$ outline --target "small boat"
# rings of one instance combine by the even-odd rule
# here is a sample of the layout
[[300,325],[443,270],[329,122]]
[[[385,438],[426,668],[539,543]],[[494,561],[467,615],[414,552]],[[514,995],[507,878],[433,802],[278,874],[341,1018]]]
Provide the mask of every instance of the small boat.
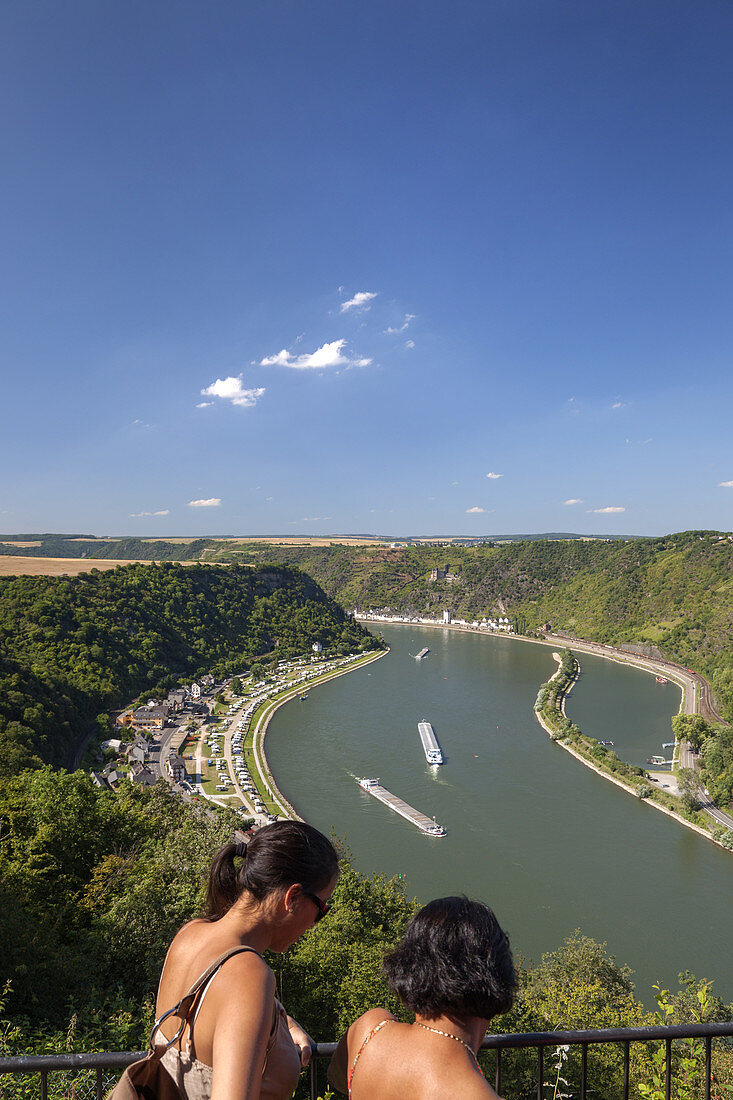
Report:
[[667,762],[663,756],[656,755],[647,759],[647,763],[654,765],[663,765]]
[[299,696],[299,701],[304,701],[308,699],[308,693],[304,693]]
[[666,684],[668,683],[668,679],[663,676],[660,675],[656,676],[656,682],[660,684]]

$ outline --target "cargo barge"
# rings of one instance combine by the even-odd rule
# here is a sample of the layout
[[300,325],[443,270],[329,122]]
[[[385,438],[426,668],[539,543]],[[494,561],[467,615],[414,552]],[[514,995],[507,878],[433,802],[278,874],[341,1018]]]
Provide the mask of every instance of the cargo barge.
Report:
[[378,779],[366,778],[359,778],[358,782],[360,787],[420,829],[423,833],[433,836],[446,836],[446,830],[433,819],[415,809],[380,785]]
[[441,749],[436,737],[431,723],[424,720],[418,723],[418,729],[422,745],[427,762],[432,765],[439,765],[444,763]]

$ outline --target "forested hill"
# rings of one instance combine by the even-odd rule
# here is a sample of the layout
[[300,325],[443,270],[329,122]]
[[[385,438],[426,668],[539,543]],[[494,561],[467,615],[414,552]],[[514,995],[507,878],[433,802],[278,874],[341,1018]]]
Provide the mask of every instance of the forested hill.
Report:
[[[500,614],[518,618],[525,629],[535,633],[548,622],[552,629],[611,644],[634,643],[646,645],[705,674],[710,679],[722,710],[733,718],[733,540],[713,532],[688,532],[655,539],[636,539],[629,541],[529,541],[500,546],[456,547],[276,547],[249,546],[230,551],[231,559],[255,563],[264,552],[305,569],[330,595],[348,608],[390,607],[396,611],[434,614],[447,607],[457,617],[469,618]],[[449,572],[454,579],[430,580],[434,568]]]
[[[660,537],[623,540],[534,539],[501,545],[430,545],[390,548],[384,545],[294,546],[221,539],[200,539],[170,542],[133,539],[97,539],[85,536],[37,535],[0,548],[1,554],[122,559],[141,558],[219,561],[256,565],[275,559],[300,567],[345,608],[389,607],[397,611],[434,613],[448,607],[459,618],[501,614],[516,618],[532,633],[550,622],[553,629],[608,643],[637,643],[656,648],[661,654],[693,667],[710,678],[722,712],[733,718],[733,540],[720,532],[692,531]],[[433,569],[452,574],[431,582]]]
[[74,577],[34,577],[0,578],[0,774],[12,774],[42,761],[67,765],[75,747],[97,720],[106,725],[106,713],[146,690],[165,688],[208,671],[224,673],[239,671],[264,654],[278,660],[306,652],[319,639],[334,654],[376,647],[379,643],[329,598],[308,575],[286,565],[247,567],[164,563],[160,565],[130,565],[107,572],[94,571]]

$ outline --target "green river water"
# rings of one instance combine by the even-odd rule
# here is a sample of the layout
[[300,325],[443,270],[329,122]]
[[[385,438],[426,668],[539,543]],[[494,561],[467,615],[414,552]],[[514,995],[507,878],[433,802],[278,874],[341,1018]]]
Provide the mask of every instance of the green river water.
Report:
[[[378,661],[311,691],[307,701],[287,703],[273,718],[267,736],[267,756],[280,788],[302,816],[325,832],[343,837],[361,871],[404,875],[408,890],[422,899],[462,892],[489,902],[510,935],[515,952],[531,960],[556,947],[576,928],[607,945],[618,961],[634,968],[638,996],[649,1005],[654,981],[675,986],[678,971],[689,969],[699,977],[715,978],[715,992],[733,1001],[733,954],[730,949],[733,906],[733,856],[603,779],[551,742],[532,715],[537,689],[557,668],[550,648],[520,641],[437,629],[388,625],[382,630],[392,652]],[[581,654],[581,677],[567,701],[567,713],[588,735],[613,740],[621,758],[641,764],[671,738],[670,718],[679,708],[679,688],[657,684],[653,675]],[[356,786],[357,776],[379,777],[388,789],[445,826],[447,837],[430,838]],[[446,763],[437,769],[426,765],[416,726],[422,718],[433,723]],[[426,645],[431,653],[421,662],[411,657]]]

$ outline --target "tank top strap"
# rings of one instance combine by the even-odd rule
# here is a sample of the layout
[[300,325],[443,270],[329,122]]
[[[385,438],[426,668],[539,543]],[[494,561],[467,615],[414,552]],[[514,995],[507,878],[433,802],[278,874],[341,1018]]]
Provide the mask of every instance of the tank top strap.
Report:
[[372,1038],[387,1024],[391,1022],[398,1022],[390,1018],[386,1018],[369,1030],[359,1047],[355,1055],[350,1068],[348,1076],[348,1098],[351,1099],[351,1090],[353,1077],[357,1063],[363,1051]]
[[240,945],[224,952],[210,964],[189,988],[187,992],[175,1006],[164,1013],[155,1021],[150,1037],[149,1044],[152,1050],[154,1044],[154,1040],[162,1022],[169,1016],[175,1016],[182,1022],[172,1040],[166,1040],[166,1046],[171,1047],[182,1035],[188,1023],[189,1032],[187,1044],[187,1050],[191,1050],[192,1029],[191,1012],[195,1019],[206,991],[221,967],[227,960],[237,954],[248,952],[261,956],[255,949],[244,945]]

